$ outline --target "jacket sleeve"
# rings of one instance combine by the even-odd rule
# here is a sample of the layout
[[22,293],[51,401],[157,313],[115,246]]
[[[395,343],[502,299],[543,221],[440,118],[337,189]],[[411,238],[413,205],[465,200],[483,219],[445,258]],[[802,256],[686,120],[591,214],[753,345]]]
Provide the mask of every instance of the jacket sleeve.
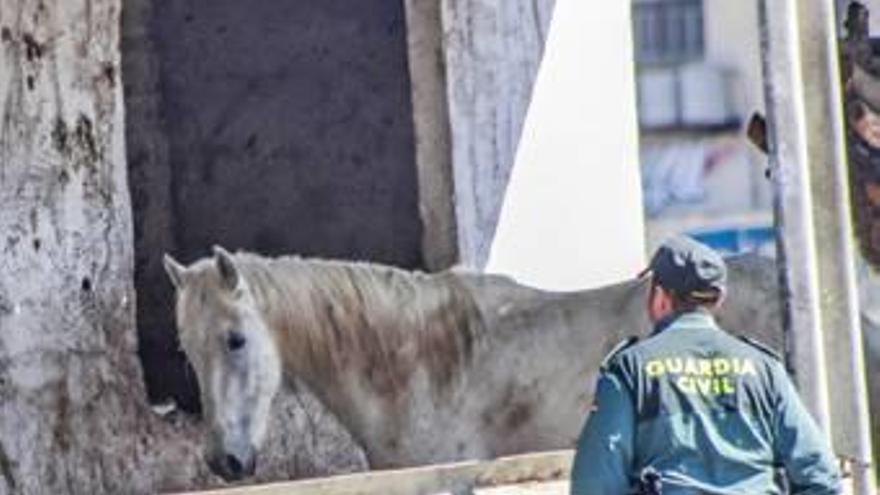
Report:
[[775,451],[778,462],[783,466],[790,485],[790,494],[812,495],[837,494],[841,492],[841,484],[839,467],[826,439],[804,406],[786,372],[779,366],[780,371],[777,373],[780,392],[776,425]]
[[594,409],[583,428],[578,444],[572,469],[571,495],[621,495],[630,492],[630,473],[633,460],[635,417],[634,408],[630,392],[615,374],[605,372],[599,379],[595,396]]

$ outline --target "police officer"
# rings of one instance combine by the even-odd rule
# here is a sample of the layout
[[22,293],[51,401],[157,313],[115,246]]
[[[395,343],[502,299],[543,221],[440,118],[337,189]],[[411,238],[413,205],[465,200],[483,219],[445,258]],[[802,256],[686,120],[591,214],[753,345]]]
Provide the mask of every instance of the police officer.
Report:
[[655,327],[653,335],[640,343],[631,341],[605,359],[597,387],[593,409],[580,438],[573,466],[571,494],[576,495],[622,495],[634,493],[657,493],[661,486],[663,495],[694,494],[782,494],[778,473],[785,474],[790,494],[834,494],[840,491],[839,468],[824,438],[802,404],[778,356],[757,343],[732,336],[718,327],[711,313],[721,304],[725,292],[726,266],[719,254],[691,239],[682,237],[669,240],[656,252],[646,272],[652,276],[647,311]]

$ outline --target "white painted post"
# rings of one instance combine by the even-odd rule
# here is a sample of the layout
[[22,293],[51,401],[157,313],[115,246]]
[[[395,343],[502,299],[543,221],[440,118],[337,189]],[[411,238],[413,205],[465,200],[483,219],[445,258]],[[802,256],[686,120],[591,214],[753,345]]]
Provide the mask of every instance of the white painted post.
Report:
[[776,195],[775,202],[779,234],[779,251],[787,343],[795,376],[807,406],[830,437],[838,455],[851,460],[855,494],[874,494],[865,376],[859,321],[843,129],[842,105],[833,0],[761,0],[763,61],[770,136],[770,155]]
[[645,264],[644,226],[639,166],[630,1],[557,0],[539,72],[485,271],[505,273],[529,285],[556,290],[580,289],[615,282],[634,276]]
[[810,171],[800,51],[798,41],[796,0],[760,0],[760,13],[766,108],[768,116],[768,141],[774,189],[774,199],[778,236],[778,253],[787,359],[806,405],[821,427],[830,434],[831,425],[822,332],[820,323],[816,241],[810,184]]
[[816,242],[818,253],[819,302],[828,366],[828,375],[833,444],[837,454],[850,460],[856,493],[862,495],[874,494],[874,477],[871,459],[870,426],[868,416],[868,402],[857,293],[846,154],[834,0],[800,0],[798,4],[799,38],[802,63],[811,187],[812,192]]

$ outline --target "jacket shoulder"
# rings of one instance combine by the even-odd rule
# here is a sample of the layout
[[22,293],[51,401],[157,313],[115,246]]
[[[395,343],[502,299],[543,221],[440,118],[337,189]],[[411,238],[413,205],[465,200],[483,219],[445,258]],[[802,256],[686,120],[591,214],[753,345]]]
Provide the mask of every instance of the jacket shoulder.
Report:
[[739,340],[760,351],[765,355],[770,357],[779,362],[783,362],[783,358],[781,354],[774,349],[768,345],[761,342],[753,338],[739,334],[738,338]]
[[606,355],[603,359],[600,366],[600,370],[606,370],[615,357],[634,345],[639,341],[639,337],[635,336],[629,336],[615,345]]

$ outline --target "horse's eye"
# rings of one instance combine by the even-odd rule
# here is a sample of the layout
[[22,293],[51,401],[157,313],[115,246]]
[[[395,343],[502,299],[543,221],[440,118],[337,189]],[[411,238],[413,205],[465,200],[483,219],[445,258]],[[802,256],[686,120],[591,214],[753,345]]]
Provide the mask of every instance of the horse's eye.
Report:
[[240,349],[244,347],[246,343],[246,338],[241,333],[236,331],[233,331],[228,334],[227,339],[227,348],[231,351],[235,351]]

